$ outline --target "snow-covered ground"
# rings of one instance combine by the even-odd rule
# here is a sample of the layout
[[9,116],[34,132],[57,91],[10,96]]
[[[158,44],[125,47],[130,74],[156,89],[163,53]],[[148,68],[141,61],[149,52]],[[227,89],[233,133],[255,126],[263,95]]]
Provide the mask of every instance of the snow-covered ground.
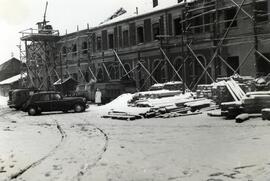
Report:
[[[45,113],[40,116],[29,116],[25,113],[4,108],[0,112],[0,180],[55,181],[71,181],[76,180],[87,181],[91,180],[100,181],[130,181],[139,180],[144,181],[149,180],[162,181],[166,180],[173,181],[196,181],[201,180],[218,181],[237,180],[235,181],[251,180],[262,181],[269,180],[270,166],[270,143],[269,122],[257,118],[241,124],[236,124],[234,120],[227,120],[220,118],[209,117],[205,114],[193,116],[167,119],[142,119],[134,121],[125,121],[100,118],[100,114],[103,110],[118,106],[123,108],[125,103],[120,98],[105,106],[91,106],[85,113]],[[127,94],[125,100],[129,99]]]
[[7,106],[8,97],[0,96],[0,108],[4,107],[8,107]]

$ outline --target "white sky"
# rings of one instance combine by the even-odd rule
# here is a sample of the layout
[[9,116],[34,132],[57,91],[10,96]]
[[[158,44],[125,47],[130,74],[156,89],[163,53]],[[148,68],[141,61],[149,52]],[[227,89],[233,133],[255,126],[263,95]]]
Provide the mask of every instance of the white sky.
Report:
[[[77,24],[80,30],[87,28],[87,22],[92,27],[97,25],[109,17],[117,10],[122,7],[130,13],[135,12],[137,6],[139,9],[139,13],[150,10],[148,9],[152,7],[152,0],[0,0],[0,64],[10,59],[13,52],[15,57],[19,59],[19,48],[16,46],[20,44],[20,31],[30,28],[37,28],[36,23],[42,21],[45,9],[46,1],[48,1],[47,20],[49,20],[54,29],[59,30],[61,35],[65,34],[66,30],[69,33],[77,31]],[[176,3],[178,0],[159,0],[160,5],[166,5],[169,3]]]
[[[110,16],[118,9],[121,7],[135,12],[135,7],[146,3],[148,4],[152,2],[152,0],[48,0],[47,20],[49,20],[54,29],[59,29],[61,34],[65,34],[66,29],[68,33],[76,31],[78,24],[80,29],[85,29],[89,22],[90,27],[98,24]],[[0,0],[0,64],[10,59],[13,51],[14,57],[19,58],[19,50],[17,46],[20,42],[20,36],[19,31],[30,28],[36,28],[36,22],[42,21],[45,8],[46,0]]]

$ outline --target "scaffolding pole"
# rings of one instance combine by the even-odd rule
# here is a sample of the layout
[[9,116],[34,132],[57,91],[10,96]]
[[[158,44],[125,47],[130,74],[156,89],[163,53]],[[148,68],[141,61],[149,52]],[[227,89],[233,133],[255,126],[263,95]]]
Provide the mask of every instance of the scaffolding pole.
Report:
[[[235,15],[227,29],[222,38],[218,44],[218,45],[213,55],[213,56],[210,61],[206,67],[206,71],[209,68],[213,61],[216,57],[218,54],[219,50],[221,46],[224,42],[224,41],[228,34],[233,24],[237,17],[240,12],[240,8],[241,9],[243,5],[246,0],[242,0],[240,7],[237,11]],[[203,72],[196,83],[195,85],[196,87],[204,75],[205,73],[205,71],[203,71]]]
[[129,76],[127,71],[123,64],[116,51],[113,49],[113,52],[115,55],[120,64],[127,75],[130,80],[130,76]]
[[159,83],[158,82],[151,74],[146,68],[140,61],[138,61],[138,65],[139,63],[140,65],[146,72],[150,77],[151,75],[151,77],[154,81],[155,83]]

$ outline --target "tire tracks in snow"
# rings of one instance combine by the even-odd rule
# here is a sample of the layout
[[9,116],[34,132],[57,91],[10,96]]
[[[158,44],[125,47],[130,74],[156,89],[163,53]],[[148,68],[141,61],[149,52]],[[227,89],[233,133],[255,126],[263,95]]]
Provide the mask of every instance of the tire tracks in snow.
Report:
[[12,180],[16,179],[24,174],[24,173],[40,164],[45,160],[54,154],[55,154],[56,150],[58,150],[61,146],[67,137],[66,133],[65,132],[57,121],[58,120],[56,120],[55,119],[56,127],[58,131],[61,135],[61,141],[46,155],[38,160],[34,162],[22,169],[18,172],[14,174],[13,174],[7,179],[11,181]]
[[[80,170],[77,176],[76,180],[80,181],[82,179],[86,172],[90,170],[96,166],[99,161],[103,158],[103,156],[108,149],[109,143],[109,137],[105,131],[99,127],[97,127],[97,126],[93,124],[88,123],[84,125],[88,125],[96,129],[103,135],[105,142],[103,147],[100,153],[94,161],[93,163],[84,168]],[[84,122],[88,122],[85,120],[84,118]]]

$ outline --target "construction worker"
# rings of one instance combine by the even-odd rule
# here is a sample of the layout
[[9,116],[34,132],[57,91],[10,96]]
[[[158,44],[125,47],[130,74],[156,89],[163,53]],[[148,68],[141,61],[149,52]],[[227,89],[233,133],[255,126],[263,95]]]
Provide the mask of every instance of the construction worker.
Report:
[[102,94],[100,90],[99,89],[99,88],[96,89],[95,98],[95,103],[98,105],[102,104],[101,103]]

